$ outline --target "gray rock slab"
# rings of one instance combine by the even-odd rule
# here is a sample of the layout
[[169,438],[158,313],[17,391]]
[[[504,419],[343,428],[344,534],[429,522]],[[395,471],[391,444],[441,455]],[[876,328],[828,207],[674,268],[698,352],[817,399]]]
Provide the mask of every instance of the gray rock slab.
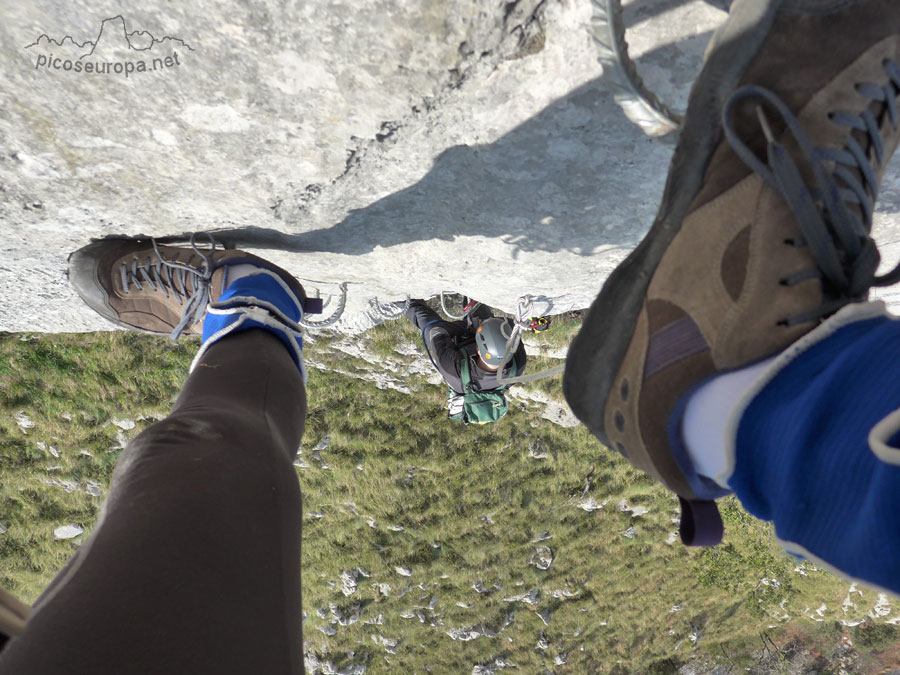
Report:
[[[457,291],[509,312],[524,292],[546,297],[555,313],[588,305],[611,270],[634,248],[652,221],[665,179],[672,144],[648,139],[624,118],[603,83],[587,28],[591,10],[587,1],[391,0],[374,4],[332,0],[303,3],[167,3],[151,0],[120,15],[101,16],[84,0],[62,3],[11,3],[0,26],[0,248],[0,330],[63,332],[113,328],[82,304],[66,284],[66,256],[95,237],[144,235],[180,238],[193,231],[214,231],[219,239],[270,258],[326,297],[348,283],[347,309],[337,328],[351,332],[373,325],[368,303]],[[674,108],[683,108],[711,31],[725,18],[721,11],[702,1],[632,0],[625,14],[631,51],[647,84]],[[900,178],[894,166],[886,177],[875,228],[890,261],[900,257]],[[112,73],[85,72],[88,63]]]
[[71,539],[83,534],[84,530],[81,526],[74,524],[68,524],[57,527],[54,531],[54,535],[55,539]]

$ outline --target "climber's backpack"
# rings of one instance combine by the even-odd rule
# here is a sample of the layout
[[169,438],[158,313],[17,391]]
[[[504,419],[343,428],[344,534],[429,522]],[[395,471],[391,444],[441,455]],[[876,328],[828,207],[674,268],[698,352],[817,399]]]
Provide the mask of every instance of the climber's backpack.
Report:
[[[509,408],[504,393],[509,385],[501,386],[493,389],[482,391],[472,391],[469,369],[469,353],[463,346],[459,351],[461,356],[460,371],[463,388],[466,393],[458,393],[448,386],[448,417],[452,420],[461,421],[465,424],[486,424],[495,422],[504,416]],[[510,365],[510,375],[515,376],[516,367],[514,359]]]

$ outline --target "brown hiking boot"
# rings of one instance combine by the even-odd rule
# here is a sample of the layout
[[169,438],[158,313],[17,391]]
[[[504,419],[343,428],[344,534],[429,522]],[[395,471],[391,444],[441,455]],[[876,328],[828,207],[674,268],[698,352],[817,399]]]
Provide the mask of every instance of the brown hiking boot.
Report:
[[200,334],[207,305],[220,297],[228,282],[227,270],[230,266],[249,263],[277,274],[301,301],[306,313],[315,313],[322,308],[313,306],[317,301],[307,299],[301,284],[289,273],[261,258],[239,250],[217,250],[215,241],[210,235],[211,249],[202,249],[195,246],[194,236],[191,240],[191,248],[160,245],[151,239],[145,240],[110,239],[94,241],[70,255],[68,273],[70,283],[85,302],[101,315],[120,326],[145,332],[171,334],[173,338],[181,334]]
[[[843,305],[866,299],[870,286],[892,284],[896,274],[875,278],[879,255],[869,235],[874,202],[882,174],[899,141],[897,96],[900,88],[900,4],[894,0],[740,0],[712,40],[702,72],[694,86],[657,219],[639,246],[608,278],[570,348],[564,378],[564,395],[575,413],[599,439],[682,497],[686,508],[716,497],[724,491],[694,473],[684,452],[670,444],[669,434],[678,435],[679,413],[672,413],[690,390],[718,373],[740,368],[781,351]],[[687,544],[692,538],[689,508],[682,518],[682,534]]]

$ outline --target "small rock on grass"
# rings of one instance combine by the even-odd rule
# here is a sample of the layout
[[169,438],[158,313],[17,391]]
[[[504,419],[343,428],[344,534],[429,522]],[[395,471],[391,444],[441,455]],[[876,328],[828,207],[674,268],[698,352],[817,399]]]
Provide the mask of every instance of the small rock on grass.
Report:
[[551,565],[554,558],[551,549],[545,546],[538,546],[530,561],[535,567],[541,570],[547,570]]
[[382,614],[380,614],[373,619],[371,619],[364,621],[365,624],[374,625],[384,625],[384,618]]
[[601,509],[605,506],[606,501],[601,503],[597,502],[593,496],[587,496],[579,503],[578,507],[585,511],[590,512]]
[[83,534],[84,530],[83,528],[75,524],[69,524],[58,527],[54,531],[54,537],[59,540],[71,539]]
[[538,588],[534,588],[527,592],[528,593],[503,598],[503,602],[523,602],[532,605],[537,603],[540,597],[540,591]]
[[28,430],[34,428],[35,424],[30,418],[24,411],[18,411],[14,416],[14,418],[21,431],[24,433],[28,433]]
[[399,641],[394,639],[386,638],[380,635],[371,635],[373,642],[377,645],[381,645],[385,650],[387,652],[391,654],[396,654],[397,648]]
[[358,585],[358,573],[354,571],[349,571],[345,570],[341,572],[340,579],[340,589],[344,596],[348,597],[356,592]]
[[501,589],[499,585],[495,584],[489,588],[485,586],[480,579],[473,584],[473,589],[477,592],[481,594],[489,594]]
[[873,618],[879,618],[887,616],[891,611],[891,605],[888,596],[879,592],[876,603],[870,613]]
[[455,628],[445,632],[453,640],[457,640],[465,642],[477,639],[482,636],[489,637],[497,637],[497,633],[489,630],[483,625]]
[[39,449],[48,453],[55,458],[60,458],[60,452],[57,447],[51,445],[48,447],[45,443],[41,442],[37,442],[36,444]]
[[532,458],[541,460],[546,459],[547,455],[547,449],[546,444],[540,441],[529,443],[529,456]]
[[627,499],[622,499],[617,505],[617,510],[628,513],[629,511],[632,517],[639,517],[647,514],[650,510],[645,507],[638,505],[633,506],[628,504]]

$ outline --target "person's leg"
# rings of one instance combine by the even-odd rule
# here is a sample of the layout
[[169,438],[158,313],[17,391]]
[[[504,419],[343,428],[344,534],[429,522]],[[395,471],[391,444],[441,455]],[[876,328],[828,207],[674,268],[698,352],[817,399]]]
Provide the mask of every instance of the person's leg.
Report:
[[0,673],[195,672],[199,673],[302,672],[300,585],[300,490],[292,463],[302,434],[306,410],[301,320],[304,312],[320,309],[307,301],[302,285],[285,270],[239,250],[221,251],[209,236],[210,248],[161,246],[151,240],[105,240],[92,242],[69,257],[69,282],[86,303],[111,321],[130,328],[163,333],[202,332],[204,342],[171,414],[136,437],[123,453],[97,524],[81,548],[40,598],[24,630],[0,655]]
[[[722,523],[713,501],[729,491],[699,471],[675,432],[695,390],[711,381],[782,353],[845,305],[867,300],[869,288],[897,282],[899,274],[876,275],[880,256],[870,234],[879,183],[900,139],[897,102],[900,83],[900,4],[886,0],[760,0],[734,3],[728,18],[712,38],[701,72],[692,89],[657,219],[638,247],[609,275],[569,350],[563,384],[567,401],[578,417],[603,443],[679,495],[682,506],[681,535],[686,544],[712,545],[721,540]],[[838,415],[840,410],[824,409],[809,414]]]
[[302,671],[300,574],[301,496],[293,461],[301,440],[306,408],[303,380],[288,350],[275,335],[253,328],[212,345],[188,378],[170,416],[142,432],[122,453],[100,521],[77,555],[39,599],[23,636],[12,641],[0,657],[1,673],[298,673]]

